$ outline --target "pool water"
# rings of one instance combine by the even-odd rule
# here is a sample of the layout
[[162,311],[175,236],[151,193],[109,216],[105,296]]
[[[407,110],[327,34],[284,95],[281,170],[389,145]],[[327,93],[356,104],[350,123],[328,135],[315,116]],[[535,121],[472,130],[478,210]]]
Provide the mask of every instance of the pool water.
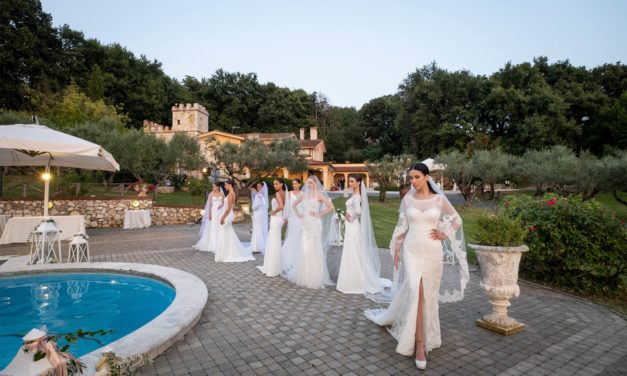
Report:
[[[112,342],[128,334],[149,322],[165,310],[174,301],[175,291],[171,286],[154,279],[122,274],[106,273],[50,273],[0,278],[0,371],[8,365],[21,345],[23,336],[33,328],[45,326],[48,333],[69,333],[80,329],[84,331],[113,330],[112,334],[96,337],[104,344]],[[79,339],[76,344],[71,344],[68,351],[78,357],[86,354],[102,346],[95,341]],[[64,340],[59,340],[59,348],[66,344]]]

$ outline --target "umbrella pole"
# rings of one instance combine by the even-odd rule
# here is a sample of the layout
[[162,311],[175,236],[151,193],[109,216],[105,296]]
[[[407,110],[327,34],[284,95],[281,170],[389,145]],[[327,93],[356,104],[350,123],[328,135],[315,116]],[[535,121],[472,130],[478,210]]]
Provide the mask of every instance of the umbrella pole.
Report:
[[46,168],[46,172],[44,178],[45,185],[44,196],[44,219],[48,219],[48,212],[49,192],[49,165],[47,165]]

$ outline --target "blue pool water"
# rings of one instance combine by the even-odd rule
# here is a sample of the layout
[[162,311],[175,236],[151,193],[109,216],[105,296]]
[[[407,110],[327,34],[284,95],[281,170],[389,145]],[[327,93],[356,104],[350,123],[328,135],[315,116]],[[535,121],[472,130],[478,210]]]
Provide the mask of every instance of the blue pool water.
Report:
[[[86,331],[106,330],[113,329],[114,333],[98,338],[106,344],[117,340],[144,325],[164,311],[174,299],[175,291],[171,286],[153,279],[123,274],[101,273],[50,273],[45,274],[0,278],[0,370],[7,366],[22,343],[21,337],[33,328],[47,327],[47,333],[63,333],[74,332],[79,329]],[[76,356],[82,356],[100,347],[95,341],[79,339],[77,343],[70,346],[69,351]],[[64,345],[64,341],[59,341],[60,348]]]

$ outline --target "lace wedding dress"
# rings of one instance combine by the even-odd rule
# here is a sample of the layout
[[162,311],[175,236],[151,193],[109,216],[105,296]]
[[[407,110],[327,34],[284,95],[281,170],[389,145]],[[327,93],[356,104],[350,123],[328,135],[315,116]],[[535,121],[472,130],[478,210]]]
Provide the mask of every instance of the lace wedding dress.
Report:
[[324,251],[322,233],[323,226],[322,219],[318,216],[310,214],[313,213],[319,213],[320,207],[320,203],[317,198],[305,198],[301,202],[303,218],[302,219],[302,238],[299,253],[295,258],[293,267],[287,273],[287,279],[291,282],[303,287],[314,289],[321,289],[325,287],[325,284],[331,284]]
[[[282,210],[270,216],[270,226],[266,245],[263,265],[256,267],[268,277],[272,277],[280,275],[282,268],[281,262],[282,230],[284,222],[283,215],[283,210]],[[276,210],[278,203],[275,197],[271,202],[272,211]]]
[[347,218],[351,217],[351,220],[346,219],[345,224],[344,240],[336,288],[339,291],[346,294],[364,294],[364,276],[361,257],[362,248],[361,229],[359,218],[361,211],[361,202],[360,195],[353,195],[346,201],[346,210]]
[[[403,200],[398,222],[390,248],[393,253],[396,245],[403,244],[399,274],[403,275],[402,280],[397,287],[388,309],[373,309],[365,311],[366,316],[375,323],[382,326],[388,326],[388,330],[398,342],[396,352],[410,357],[414,354],[417,313],[420,281],[422,280],[424,296],[423,308],[424,312],[423,319],[426,351],[430,351],[442,345],[438,309],[438,301],[455,301],[463,298],[463,291],[468,280],[468,272],[465,252],[459,245],[463,246],[463,235],[457,234],[461,227],[461,219],[444,195],[435,195],[431,198],[422,200],[416,198],[411,194],[407,194]],[[438,229],[446,233],[450,240],[444,241],[431,239],[430,235],[431,229]],[[440,286],[444,268],[448,268],[446,281]],[[452,247],[443,248],[448,242]]]
[[232,223],[234,219],[234,213],[232,209],[225,219],[224,224],[220,226],[218,231],[219,235],[218,246],[215,252],[215,262],[242,262],[255,260],[250,249],[243,246],[236,234],[232,226]]

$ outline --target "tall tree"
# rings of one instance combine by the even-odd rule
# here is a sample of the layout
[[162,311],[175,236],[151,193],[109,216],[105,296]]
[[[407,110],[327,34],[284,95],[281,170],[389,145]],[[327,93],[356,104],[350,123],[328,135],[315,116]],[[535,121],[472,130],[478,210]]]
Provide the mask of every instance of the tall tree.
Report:
[[59,62],[62,49],[56,29],[52,27],[52,17],[43,11],[39,1],[25,0],[2,0],[0,6],[0,106],[9,109],[25,109],[30,107],[30,103],[26,93],[26,87],[35,88],[53,92],[63,87],[58,84],[63,81],[63,73],[59,68]]

